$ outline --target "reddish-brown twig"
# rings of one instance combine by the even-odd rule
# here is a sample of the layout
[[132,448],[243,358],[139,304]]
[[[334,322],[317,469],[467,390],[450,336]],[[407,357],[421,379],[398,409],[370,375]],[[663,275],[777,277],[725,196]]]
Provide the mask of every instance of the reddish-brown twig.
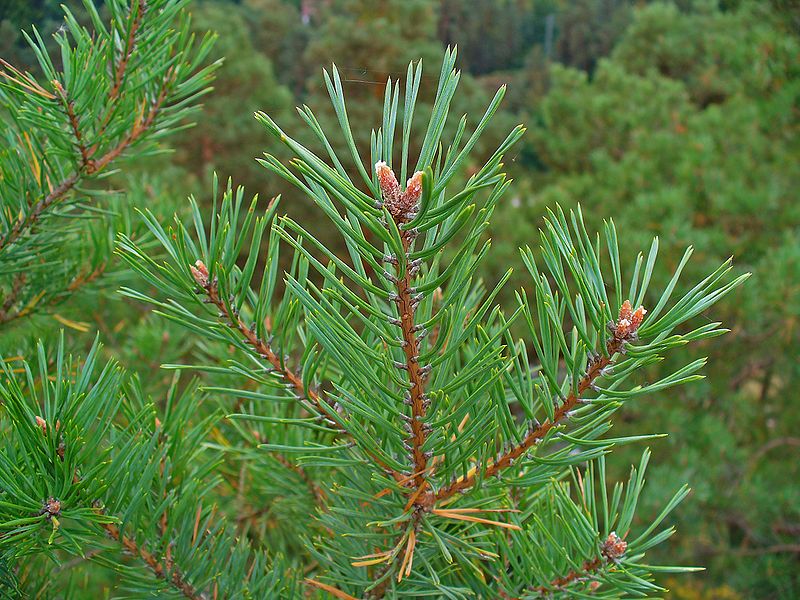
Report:
[[479,473],[483,473],[484,478],[492,477],[509,467],[543,439],[555,427],[562,423],[577,406],[586,392],[591,389],[594,383],[613,362],[617,354],[624,351],[624,344],[634,339],[646,311],[641,306],[634,312],[627,299],[620,309],[620,317],[612,329],[612,336],[606,346],[606,353],[591,360],[576,389],[572,389],[566,399],[554,412],[553,419],[547,419],[536,427],[530,430],[522,441],[512,447],[494,460],[489,460],[485,465],[477,465],[470,470],[467,475],[454,480],[451,484],[439,490],[435,495],[435,501],[440,502],[469,489],[474,486]]
[[171,564],[171,568],[166,568],[164,560],[150,552],[143,546],[139,544],[132,538],[125,535],[114,523],[103,523],[102,527],[110,537],[118,542],[131,554],[141,559],[157,577],[170,583],[186,597],[192,600],[208,600],[207,596],[198,590],[187,581],[182,573]]
[[[240,316],[237,311],[224,302],[220,295],[218,285],[215,280],[210,280],[207,268],[200,260],[191,269],[196,282],[204,291],[210,304],[214,306],[219,310],[219,314],[226,319],[229,326],[239,332],[246,343],[254,349],[257,354],[268,361],[274,370],[289,386],[293,391],[296,398],[301,401],[308,401],[312,407],[330,423],[339,428],[340,432],[345,435],[350,436],[344,427],[340,416],[333,405],[324,398],[320,392],[306,386],[299,375],[289,368],[281,358],[273,350],[269,343],[258,336],[253,328],[249,327]],[[399,483],[404,477],[388,465],[379,457],[371,452],[367,451],[368,456],[386,473]]]
[[[599,571],[609,565],[613,566],[622,558],[627,549],[627,543],[614,532],[612,531],[600,546],[600,554],[592,559],[584,561],[581,567],[570,571],[564,575],[558,576],[544,585],[532,586],[527,588],[528,593],[533,593],[543,597],[549,597],[556,590],[564,590],[573,583],[590,579]],[[501,589],[497,592],[503,600],[519,600]],[[597,579],[589,585],[599,587],[600,583]]]

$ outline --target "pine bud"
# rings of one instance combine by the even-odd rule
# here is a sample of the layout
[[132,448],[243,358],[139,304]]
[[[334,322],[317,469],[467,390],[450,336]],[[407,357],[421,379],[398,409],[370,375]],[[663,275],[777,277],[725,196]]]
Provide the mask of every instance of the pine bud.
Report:
[[636,331],[640,326],[647,311],[643,306],[639,306],[634,313],[631,318],[631,327],[632,331]]
[[615,332],[616,337],[621,339],[628,337],[631,331],[631,323],[629,319],[622,318],[618,320],[616,325]]
[[391,206],[394,203],[399,199],[401,192],[399,184],[395,175],[391,168],[383,160],[375,164],[375,170],[378,178],[382,196],[385,202]]
[[208,286],[209,271],[205,265],[202,261],[198,259],[195,263],[195,265],[189,267],[193,277],[199,286],[203,287]]
[[395,221],[399,223],[408,221],[415,212],[420,198],[422,189],[421,185],[422,173],[416,172],[408,179],[405,191],[401,190],[399,183],[393,171],[383,160],[375,164],[375,171],[377,175],[382,198],[387,209]]
[[415,205],[419,201],[422,190],[422,171],[417,171],[408,180],[406,185],[405,198],[408,204],[411,206]]
[[[47,425],[46,420],[36,414],[35,419],[36,425],[42,430],[43,434],[47,435]],[[60,420],[56,420],[55,431],[58,432],[60,428]]]
[[633,311],[632,306],[630,301],[626,299],[620,308],[618,318],[619,321],[625,320],[630,321]]
[[61,514],[61,501],[53,497],[49,497],[44,503],[40,514],[46,515],[48,519]]
[[612,330],[616,338],[621,340],[635,336],[636,332],[640,326],[647,311],[643,306],[639,306],[634,312],[632,306],[629,300],[625,300],[620,308],[617,322],[613,324]]
[[611,560],[616,560],[623,556],[627,548],[627,542],[626,542],[616,534],[616,532],[612,531],[602,545],[602,552],[604,556]]

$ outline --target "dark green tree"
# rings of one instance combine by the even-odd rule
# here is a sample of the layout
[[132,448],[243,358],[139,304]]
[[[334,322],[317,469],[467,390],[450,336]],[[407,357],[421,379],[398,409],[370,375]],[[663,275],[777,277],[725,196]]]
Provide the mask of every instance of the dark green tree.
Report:
[[179,163],[206,180],[214,170],[225,178],[231,177],[252,189],[269,190],[263,179],[263,172],[254,160],[263,150],[263,136],[252,124],[254,111],[267,110],[276,114],[284,114],[291,106],[290,92],[277,81],[270,59],[256,50],[250,38],[244,12],[240,8],[211,3],[202,3],[192,8],[192,28],[198,32],[214,30],[219,38],[214,50],[215,57],[224,58],[222,66],[218,71],[213,91],[204,100],[204,117],[202,125],[186,131],[176,140]]

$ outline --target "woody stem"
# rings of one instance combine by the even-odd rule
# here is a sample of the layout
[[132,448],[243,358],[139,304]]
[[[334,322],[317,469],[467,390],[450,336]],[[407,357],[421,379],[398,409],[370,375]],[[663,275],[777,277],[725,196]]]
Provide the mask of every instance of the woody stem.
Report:
[[529,432],[523,440],[496,459],[485,464],[476,466],[467,475],[457,479],[448,486],[441,489],[435,496],[436,502],[444,500],[459,492],[467,490],[473,487],[479,473],[483,470],[483,477],[488,478],[496,475],[513,464],[518,459],[542,440],[552,428],[560,424],[566,417],[579,403],[583,395],[588,391],[604,369],[613,363],[613,357],[622,350],[627,338],[614,336],[607,344],[605,356],[601,356],[591,362],[576,388],[571,391],[565,400],[555,411],[552,420],[547,419]]

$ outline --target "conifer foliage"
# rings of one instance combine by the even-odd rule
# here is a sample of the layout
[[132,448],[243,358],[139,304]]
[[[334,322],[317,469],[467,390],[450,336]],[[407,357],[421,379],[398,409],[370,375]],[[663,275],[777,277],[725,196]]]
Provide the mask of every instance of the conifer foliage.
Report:
[[[528,596],[575,588],[646,594],[659,588],[650,582],[653,569],[640,563],[646,549],[668,537],[670,530],[658,531],[660,523],[686,492],[681,489],[654,522],[631,530],[647,459],[633,474],[624,497],[619,486],[610,496],[594,475],[604,472],[603,456],[615,445],[643,439],[609,439],[610,418],[624,403],[646,393],[695,380],[704,360],[695,360],[661,380],[644,385],[630,383],[638,372],[670,348],[723,333],[717,322],[686,330],[683,326],[742,280],[727,281],[727,262],[678,300],[670,297],[691,248],[651,312],[638,305],[650,282],[659,242],[640,258],[624,284],[613,221],[600,236],[588,236],[580,213],[552,213],[546,221],[541,254],[547,273],[540,272],[531,248],[523,252],[533,283],[532,299],[520,291],[517,307],[507,317],[493,302],[504,281],[487,290],[475,277],[476,266],[491,247],[483,234],[495,206],[510,185],[502,172],[502,157],[523,133],[516,127],[485,164],[466,180],[462,175],[469,153],[503,98],[502,88],[469,136],[464,118],[447,146],[441,136],[458,80],[454,51],[447,54],[421,154],[414,163],[407,150],[422,65],[409,66],[402,111],[398,111],[401,84],[387,83],[382,129],[373,132],[369,158],[362,158],[353,141],[338,71],[324,75],[350,155],[351,175],[307,106],[298,111],[329,155],[322,159],[293,139],[264,113],[256,118],[297,157],[287,166],[268,153],[260,162],[305,192],[342,235],[350,255],[344,259],[315,241],[300,224],[278,214],[278,198],[259,212],[257,198],[245,205],[243,191],[228,188],[207,229],[197,208],[191,226],[178,220],[167,230],[147,214],[148,225],[172,259],[157,263],[127,238],[120,243],[125,257],[166,299],[160,300],[129,289],[127,294],[156,304],[164,315],[208,337],[238,347],[242,357],[230,360],[227,372],[247,377],[262,390],[246,395],[259,403],[229,418],[268,424],[262,450],[292,456],[298,467],[319,473],[325,493],[317,515],[324,532],[308,540],[309,552],[324,568],[306,583],[345,597],[445,595]],[[278,297],[278,252],[292,252],[285,293]],[[526,329],[526,341],[512,339],[511,326],[518,321]],[[216,392],[238,396],[244,391],[227,387]]]
[[113,231],[122,225],[108,214],[121,208],[114,205],[114,195],[90,189],[92,181],[107,176],[120,159],[134,152],[138,157],[153,151],[155,142],[177,128],[196,106],[196,99],[206,91],[215,65],[202,66],[213,41],[211,34],[198,42],[190,33],[188,17],[181,11],[187,2],[133,0],[129,3],[118,0],[105,3],[111,19],[105,24],[91,0],[83,3],[91,18],[92,30],[85,28],[66,7],[64,25],[55,36],[61,56],[48,56],[46,43],[35,29],[27,38],[37,58],[42,75],[38,79],[0,58],[0,105],[7,114],[0,120],[2,203],[0,214],[0,326],[54,305],[104,275],[113,246]]
[[[163,406],[144,396],[136,380],[112,364],[101,368],[97,344],[85,360],[70,359],[62,343],[52,354],[40,346],[35,359],[6,364],[0,388],[4,437],[0,451],[0,563],[17,587],[26,561],[43,556],[58,562],[70,555],[98,559],[119,571],[126,592],[180,597],[505,598],[649,596],[660,592],[654,574],[683,568],[648,565],[646,552],[674,533],[664,520],[689,491],[680,488],[657,515],[637,515],[649,452],[623,484],[608,486],[605,460],[615,447],[656,436],[614,437],[609,433],[616,411],[650,393],[698,379],[705,360],[693,360],[659,380],[643,383],[643,371],[669,351],[724,333],[719,323],[693,321],[744,279],[731,277],[728,261],[678,298],[672,293],[692,252],[689,248],[654,306],[642,306],[658,256],[658,239],[630,266],[622,265],[613,220],[598,234],[587,233],[581,211],[549,213],[544,221],[541,248],[521,251],[531,280],[508,311],[494,302],[509,275],[487,286],[477,277],[477,267],[492,247],[485,233],[495,207],[511,184],[503,172],[503,157],[525,132],[514,128],[483,165],[473,165],[471,152],[504,97],[501,87],[476,125],[461,118],[451,139],[442,139],[459,78],[455,50],[447,50],[419,156],[408,151],[423,67],[410,64],[404,81],[387,82],[382,123],[364,154],[354,141],[337,68],[324,75],[348,156],[339,156],[309,107],[297,109],[323,155],[302,145],[263,112],[255,115],[272,147],[282,143],[294,157],[287,165],[268,152],[259,162],[307,195],[342,237],[347,255],[338,255],[280,212],[280,199],[247,201],[243,189],[212,187],[210,215],[192,200],[189,219],[178,215],[168,227],[145,208],[141,217],[162,250],[121,233],[117,251],[145,283],[123,294],[154,306],[158,314],[187,328],[198,341],[197,363],[168,366],[200,372],[205,385],[180,385],[177,377]],[[102,167],[106,138],[113,159],[120,140],[101,128],[89,142],[74,134],[67,145],[78,150],[75,180]],[[271,510],[288,496],[312,516],[271,525],[296,537],[289,543],[238,523],[287,514]],[[223,463],[241,465],[235,498],[219,495]],[[163,57],[155,51],[134,56],[141,69]],[[128,556],[94,552],[111,544]],[[216,401],[227,415],[199,410]],[[218,499],[231,522],[215,514]],[[242,515],[245,506],[260,506],[264,510]],[[133,7],[128,28],[138,27]],[[151,81],[164,82],[170,67]],[[75,134],[68,113],[64,129]]]

